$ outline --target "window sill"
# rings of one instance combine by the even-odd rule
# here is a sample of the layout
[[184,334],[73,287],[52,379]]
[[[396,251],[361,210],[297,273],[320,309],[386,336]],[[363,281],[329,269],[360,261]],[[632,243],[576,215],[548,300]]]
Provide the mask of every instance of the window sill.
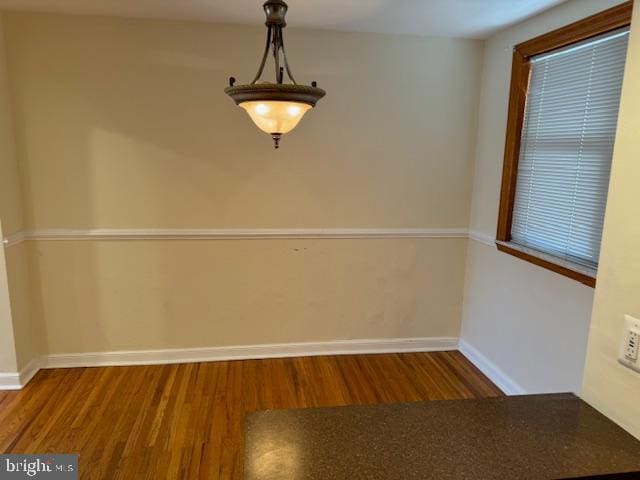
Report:
[[510,242],[496,241],[496,245],[498,250],[552,271],[567,277],[578,281],[590,287],[594,288],[596,283],[596,270],[582,265],[519,245]]

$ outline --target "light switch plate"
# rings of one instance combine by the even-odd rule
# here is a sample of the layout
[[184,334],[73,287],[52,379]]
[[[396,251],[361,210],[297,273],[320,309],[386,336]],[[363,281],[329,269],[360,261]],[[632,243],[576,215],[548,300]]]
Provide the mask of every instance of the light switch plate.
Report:
[[640,372],[640,320],[629,315],[625,315],[625,326],[618,360],[621,364],[638,372]]

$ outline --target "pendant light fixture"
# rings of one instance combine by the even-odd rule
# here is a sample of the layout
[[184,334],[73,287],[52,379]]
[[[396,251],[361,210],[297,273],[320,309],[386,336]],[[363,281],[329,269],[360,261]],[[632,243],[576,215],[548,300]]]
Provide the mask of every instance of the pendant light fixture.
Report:
[[[250,84],[236,85],[234,76],[229,79],[229,86],[224,90],[235,102],[247,112],[258,128],[271,135],[274,142],[274,147],[278,148],[282,135],[294,129],[307,111],[314,107],[318,100],[325,96],[325,91],[317,87],[316,82],[312,82],[311,86],[296,83],[287,60],[282,32],[286,25],[285,18],[288,7],[283,0],[267,0],[263,5],[266,16],[267,36],[264,54],[257,73],[254,79]],[[267,82],[259,82],[263,72],[270,50],[274,58],[275,66],[275,83]],[[286,84],[284,77],[286,71],[288,79]]]

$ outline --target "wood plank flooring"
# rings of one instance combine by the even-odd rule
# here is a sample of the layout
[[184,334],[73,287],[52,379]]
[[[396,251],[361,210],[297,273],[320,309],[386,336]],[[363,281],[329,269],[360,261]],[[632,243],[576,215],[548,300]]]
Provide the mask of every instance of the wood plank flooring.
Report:
[[441,399],[482,398],[502,395],[501,391],[485,377],[460,352],[334,356],[149,366],[41,370],[22,392],[0,392],[0,453],[78,453],[80,457],[80,479],[242,479],[244,414],[257,410],[418,401]]

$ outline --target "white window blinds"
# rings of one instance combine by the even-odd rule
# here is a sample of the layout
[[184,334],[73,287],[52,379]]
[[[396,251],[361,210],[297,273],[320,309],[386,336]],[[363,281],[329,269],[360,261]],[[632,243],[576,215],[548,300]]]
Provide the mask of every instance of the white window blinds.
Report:
[[511,236],[511,242],[597,269],[606,200],[628,40],[628,28],[612,32],[532,58],[531,73],[521,143]]

